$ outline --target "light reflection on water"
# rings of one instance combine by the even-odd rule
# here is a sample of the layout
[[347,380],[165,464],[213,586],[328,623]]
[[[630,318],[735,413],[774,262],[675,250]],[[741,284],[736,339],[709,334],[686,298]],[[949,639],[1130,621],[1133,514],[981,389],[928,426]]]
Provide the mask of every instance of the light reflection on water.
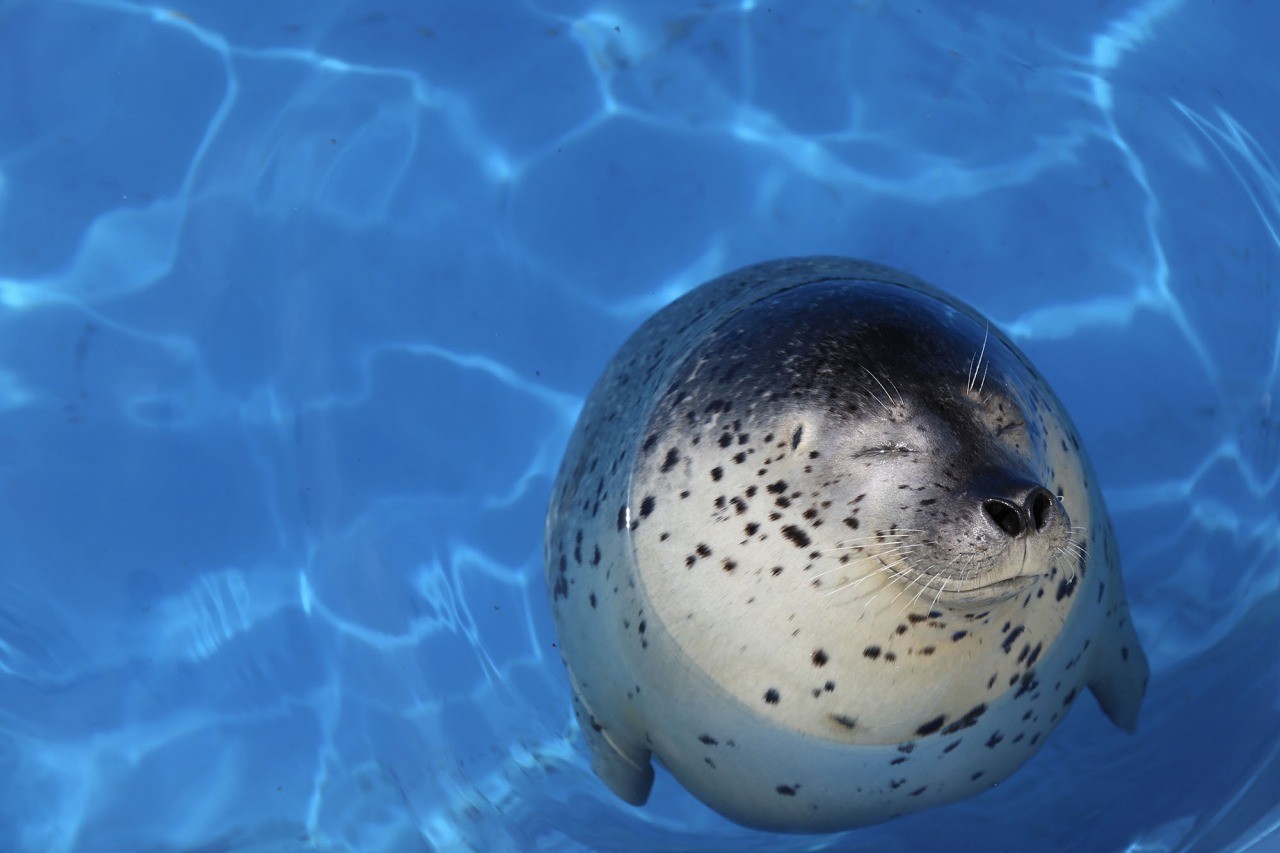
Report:
[[[982,846],[994,821],[1011,847],[1214,849],[1259,838],[1277,825],[1280,604],[1280,435],[1274,401],[1280,370],[1276,84],[1268,73],[1276,11],[1159,0],[1062,15],[1054,3],[585,4],[188,4],[172,8],[103,0],[0,4],[0,470],[0,777],[0,847],[39,850],[180,847],[383,849],[590,846],[893,849]],[[542,515],[554,470],[583,396],[615,347],[649,313],[703,280],[751,260],[820,252],[875,258],[953,290],[1011,333],[1050,378],[1086,437],[1117,524],[1134,612],[1155,672],[1139,735],[1121,739],[1087,702],[1014,780],[981,798],[844,837],[778,839],[729,826],[662,776],[647,810],[619,806],[591,776],[573,724],[545,604],[540,562]]]

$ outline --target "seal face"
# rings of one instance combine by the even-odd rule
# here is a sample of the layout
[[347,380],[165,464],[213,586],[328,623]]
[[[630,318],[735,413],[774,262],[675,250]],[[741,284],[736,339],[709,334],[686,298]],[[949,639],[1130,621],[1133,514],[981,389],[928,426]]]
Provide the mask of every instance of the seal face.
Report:
[[759,264],[712,281],[659,312],[626,343],[587,400],[555,487],[547,528],[547,577],[563,655],[596,772],[627,802],[643,803],[652,782],[651,755],[656,753],[686,787],[718,811],[746,825],[790,831],[823,831],[861,825],[977,793],[1011,774],[1031,756],[1085,686],[1117,724],[1132,729],[1148,678],[1147,664],[1130,620],[1110,525],[1076,433],[1060,404],[1024,356],[974,311],[907,275],[863,262],[818,257]]

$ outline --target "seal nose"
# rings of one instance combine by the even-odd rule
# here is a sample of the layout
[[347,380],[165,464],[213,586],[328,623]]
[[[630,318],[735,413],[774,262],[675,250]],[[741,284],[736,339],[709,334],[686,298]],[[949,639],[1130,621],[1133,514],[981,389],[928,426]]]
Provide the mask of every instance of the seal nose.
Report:
[[1020,502],[1004,498],[991,498],[983,501],[983,509],[988,518],[1003,532],[1013,538],[1034,533],[1044,532],[1051,523],[1058,510],[1058,505],[1052,494],[1045,488],[1037,486],[1031,489]]

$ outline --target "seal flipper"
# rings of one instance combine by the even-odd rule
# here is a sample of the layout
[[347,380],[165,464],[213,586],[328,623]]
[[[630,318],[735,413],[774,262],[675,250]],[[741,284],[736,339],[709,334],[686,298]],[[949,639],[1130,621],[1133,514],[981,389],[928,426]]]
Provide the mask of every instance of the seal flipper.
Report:
[[1116,620],[1099,640],[1098,653],[1094,661],[1093,674],[1089,686],[1104,713],[1119,727],[1129,733],[1135,732],[1139,712],[1149,679],[1149,664],[1133,625],[1125,601],[1121,600],[1112,618]]
[[593,716],[575,690],[574,695],[574,708],[591,753],[591,769],[620,798],[631,805],[640,806],[646,803],[654,781],[654,771],[650,761],[651,752],[646,749],[627,748],[610,736],[610,732]]

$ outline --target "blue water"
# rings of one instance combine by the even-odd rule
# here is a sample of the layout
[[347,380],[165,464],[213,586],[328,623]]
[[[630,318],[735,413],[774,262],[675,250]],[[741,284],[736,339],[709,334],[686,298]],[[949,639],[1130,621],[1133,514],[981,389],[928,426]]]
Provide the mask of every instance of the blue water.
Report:
[[[1280,76],[1275,59],[1280,7],[1263,2],[890,2],[641,2],[177,1],[170,7],[112,0],[0,0],[0,850],[822,849],[1280,850]],[[613,350],[652,311],[709,277],[752,261],[811,252],[866,257],[913,272],[971,302],[1012,335],[1056,386],[1088,443],[1117,526],[1135,620],[1154,676],[1138,735],[1122,736],[1086,701],[1013,780],[973,800],[841,836],[773,837],[729,825],[661,773],[648,808],[624,807],[589,773],[552,631],[540,567],[542,521],[553,475],[582,399]]]

